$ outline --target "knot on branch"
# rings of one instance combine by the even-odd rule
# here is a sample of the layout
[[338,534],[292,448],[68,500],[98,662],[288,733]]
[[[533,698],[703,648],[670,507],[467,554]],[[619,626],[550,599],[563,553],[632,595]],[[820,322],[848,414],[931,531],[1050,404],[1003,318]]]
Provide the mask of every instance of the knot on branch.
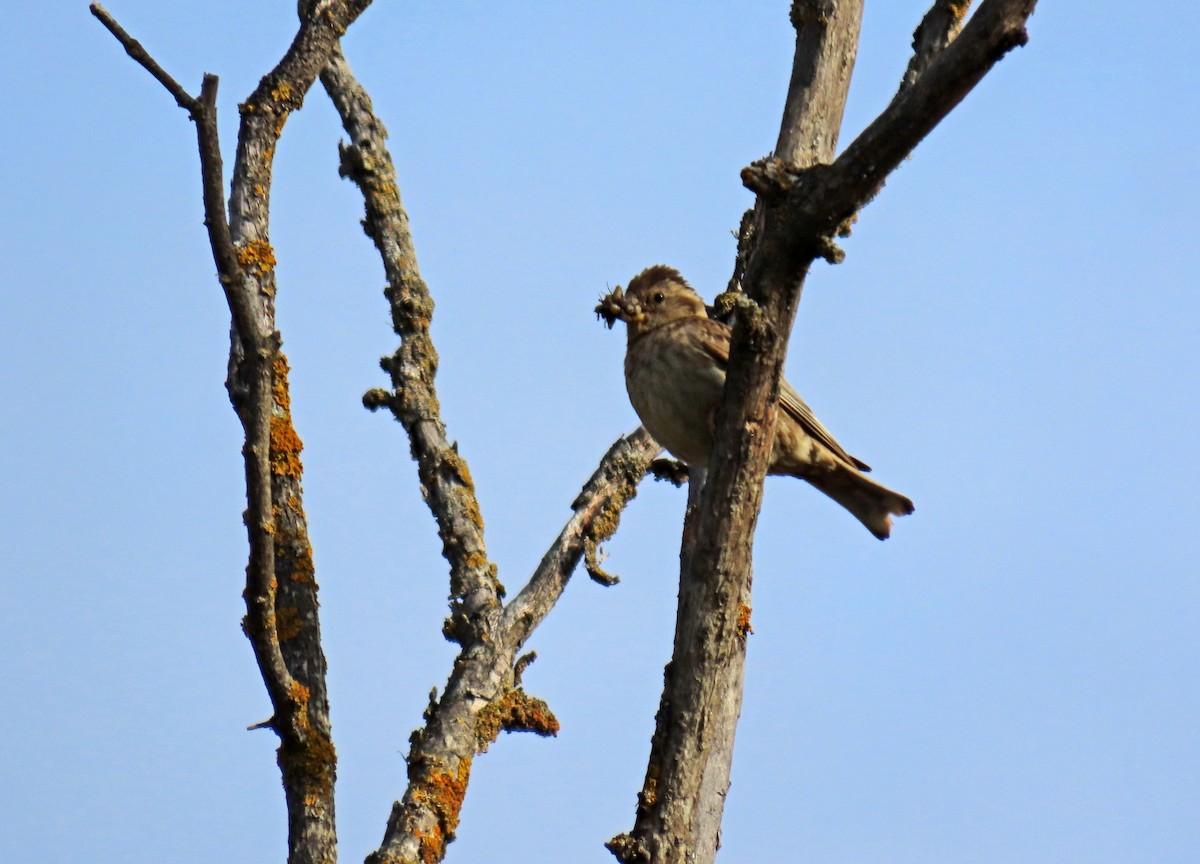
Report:
[[362,402],[365,408],[373,412],[380,410],[382,408],[392,408],[394,404],[395,395],[390,391],[380,388],[371,388],[364,393],[362,397]]
[[807,170],[794,164],[772,156],[767,156],[753,162],[741,171],[740,176],[744,186],[768,201],[776,201],[785,197],[798,186]]
[[815,22],[823,26],[827,25],[835,10],[834,4],[828,0],[793,0],[789,12],[789,19],[794,28],[799,31],[808,23]]
[[461,601],[452,604],[451,614],[443,620],[442,629],[442,635],[448,641],[463,646],[470,644],[474,639],[476,632],[468,616],[462,607]]
[[364,141],[363,144],[339,142],[338,146],[339,160],[338,171],[340,178],[349,179],[361,185],[362,178],[373,169],[372,160],[366,151],[370,146],[369,142]]
[[728,324],[736,310],[740,298],[746,295],[739,289],[731,289],[717,295],[714,299],[709,314],[711,318]]
[[845,258],[845,252],[834,241],[831,237],[821,237],[816,240],[814,252],[816,257],[820,257],[827,262],[834,265],[842,263]]
[[414,289],[412,285],[404,281],[397,281],[386,284],[384,294],[392,306],[393,323],[397,331],[404,339],[415,333],[428,331],[434,311],[434,301],[427,291]]
[[616,859],[624,864],[649,864],[651,857],[649,851],[641,840],[628,833],[624,833],[616,836],[603,845],[613,854]]
[[561,725],[544,700],[528,695],[521,687],[514,687],[479,711],[475,724],[475,732],[480,752],[485,752],[501,731],[510,732],[527,731],[546,737],[556,736]]
[[681,461],[665,458],[660,458],[652,461],[649,466],[649,473],[658,481],[668,482],[678,488],[688,481],[689,474],[687,465]]
[[724,318],[732,323],[736,318],[744,321],[747,328],[753,339],[757,341],[769,335],[774,329],[760,305],[746,294],[738,292],[726,292],[716,298],[719,303],[718,308],[723,310]]

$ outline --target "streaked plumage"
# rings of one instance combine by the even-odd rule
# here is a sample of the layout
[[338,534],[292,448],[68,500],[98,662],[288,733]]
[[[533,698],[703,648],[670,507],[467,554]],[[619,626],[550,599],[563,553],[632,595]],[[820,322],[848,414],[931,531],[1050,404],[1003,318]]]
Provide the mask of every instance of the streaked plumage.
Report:
[[[678,459],[690,465],[705,467],[711,450],[714,418],[724,385],[730,342],[730,327],[707,317],[703,301],[675,269],[657,264],[636,275],[624,292],[619,286],[601,300],[595,311],[611,326],[618,318],[627,324],[625,371],[627,390],[633,407],[652,436]],[[847,452],[818,420],[803,399],[785,380],[781,382],[778,424],[768,473],[801,477],[847,509],[877,537],[884,540],[890,533],[891,516],[913,513],[912,501],[864,475],[870,467]]]

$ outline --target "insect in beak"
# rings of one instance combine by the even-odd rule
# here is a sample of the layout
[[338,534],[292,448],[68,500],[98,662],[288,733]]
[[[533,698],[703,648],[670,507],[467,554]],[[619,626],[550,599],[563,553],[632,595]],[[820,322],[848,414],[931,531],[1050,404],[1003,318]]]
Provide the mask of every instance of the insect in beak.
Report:
[[599,302],[594,311],[599,319],[603,320],[608,328],[612,328],[618,319],[629,322],[631,316],[622,286],[618,285],[609,293],[601,297]]

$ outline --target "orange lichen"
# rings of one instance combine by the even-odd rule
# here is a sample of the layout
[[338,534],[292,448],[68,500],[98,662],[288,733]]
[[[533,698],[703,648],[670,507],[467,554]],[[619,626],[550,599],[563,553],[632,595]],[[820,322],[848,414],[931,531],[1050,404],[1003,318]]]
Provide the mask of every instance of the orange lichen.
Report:
[[647,773],[643,789],[639,794],[639,809],[643,811],[653,807],[657,802],[657,783],[659,778],[660,768],[659,763],[651,761],[648,766]]
[[299,793],[307,807],[311,808],[331,799],[336,766],[336,750],[328,736],[308,727],[303,737],[303,742],[298,745],[285,744],[278,750],[278,761],[284,777],[285,785]]
[[280,80],[271,91],[271,98],[277,102],[289,102],[292,97],[292,90],[290,84],[285,80]]
[[302,476],[302,464],[298,454],[303,450],[303,444],[294,429],[290,415],[290,394],[288,376],[290,370],[286,356],[279,351],[273,362],[272,396],[276,412],[271,418],[270,429],[270,461],[273,474],[298,479]]
[[307,711],[307,706],[311,691],[307,686],[297,680],[293,680],[290,685],[289,692],[289,696],[296,705],[303,725],[307,726],[308,722]]
[[475,724],[475,732],[480,752],[486,751],[491,743],[495,741],[501,730],[509,732],[528,731],[544,736],[556,736],[561,726],[545,701],[529,695],[520,687],[508,691],[498,699],[492,702],[480,711]]
[[486,555],[479,552],[472,552],[465,556],[463,562],[464,566],[471,569],[475,569],[487,567],[489,563]]
[[418,852],[422,864],[436,864],[441,858],[444,853],[446,842],[442,836],[439,828],[435,827],[428,832],[415,828],[411,832],[418,842],[419,846]]
[[275,628],[279,641],[287,641],[300,635],[303,623],[298,609],[294,607],[286,607],[277,610]]
[[311,545],[306,542],[299,550],[288,578],[293,582],[315,584],[315,567],[313,562]]
[[267,274],[277,265],[272,246],[266,240],[249,240],[238,249],[238,261],[244,267],[256,269],[259,274]]
[[272,473],[277,476],[283,476],[299,479],[302,475],[303,469],[299,455],[304,445],[292,426],[289,415],[273,416],[270,422],[270,440],[269,459]]
[[276,408],[283,412],[290,411],[289,372],[290,368],[286,355],[281,351],[276,354],[273,364],[273,374],[272,395]]
[[422,830],[413,825],[412,833],[419,840],[421,860],[427,864],[434,864],[444,857],[446,844],[454,838],[469,779],[471,758],[460,759],[457,771],[435,768],[426,772],[416,783],[411,794],[412,803],[422,809],[430,811],[436,819],[436,825],[428,830]]
[[743,639],[754,632],[751,623],[752,608],[744,603],[740,603],[737,621],[736,625],[739,637]]

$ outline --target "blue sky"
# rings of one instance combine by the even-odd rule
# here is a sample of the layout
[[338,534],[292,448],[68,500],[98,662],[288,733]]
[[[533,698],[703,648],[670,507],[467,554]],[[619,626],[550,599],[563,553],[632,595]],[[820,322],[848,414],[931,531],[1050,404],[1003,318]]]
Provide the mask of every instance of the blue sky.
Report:
[[[721,859],[924,864],[1193,862],[1200,843],[1200,523],[1198,219],[1196,9],[1182,4],[1044,3],[1030,23],[1031,44],[1009,56],[899,170],[861,216],[840,267],[817,266],[804,291],[787,374],[842,443],[918,506],[884,544],[802,482],[770,479],[756,546],[755,628]],[[244,548],[239,428],[223,390],[228,320],[203,233],[193,129],[183,113],[76,2],[19,3],[0,41],[10,74],[0,97],[5,142],[0,227],[6,254],[0,344],[7,406],[0,429],[0,677],[4,690],[0,858],[17,862],[283,861],[285,824],[271,734],[244,730],[270,711],[239,622]],[[478,483],[490,550],[510,591],[521,584],[567,516],[569,503],[610,442],[637,425],[620,377],[623,341],[590,314],[597,295],[652,262],[672,263],[710,298],[729,278],[737,219],[750,200],[737,171],[773,146],[792,53],[785,3],[380,3],[352,28],[345,49],[389,128],[422,268],[435,296],[443,414]],[[330,669],[343,861],[373,850],[402,783],[407,737],[454,656],[439,634],[448,581],[400,426],[361,408],[361,392],[386,382],[375,361],[393,349],[378,259],[358,226],[362,199],[336,172],[339,125],[318,89],[280,143],[273,196],[281,326],[290,363]],[[672,632],[682,491],[646,484],[608,550],[617,588],[577,580],[531,643],[540,656],[525,678],[564,724],[557,740],[506,735],[476,765],[452,861],[611,861],[600,843],[631,825]],[[293,36],[294,3],[111,1],[108,8],[186,87],[219,73],[225,146],[232,156],[237,106]],[[900,77],[925,0],[869,4],[842,144],[886,105]]]

